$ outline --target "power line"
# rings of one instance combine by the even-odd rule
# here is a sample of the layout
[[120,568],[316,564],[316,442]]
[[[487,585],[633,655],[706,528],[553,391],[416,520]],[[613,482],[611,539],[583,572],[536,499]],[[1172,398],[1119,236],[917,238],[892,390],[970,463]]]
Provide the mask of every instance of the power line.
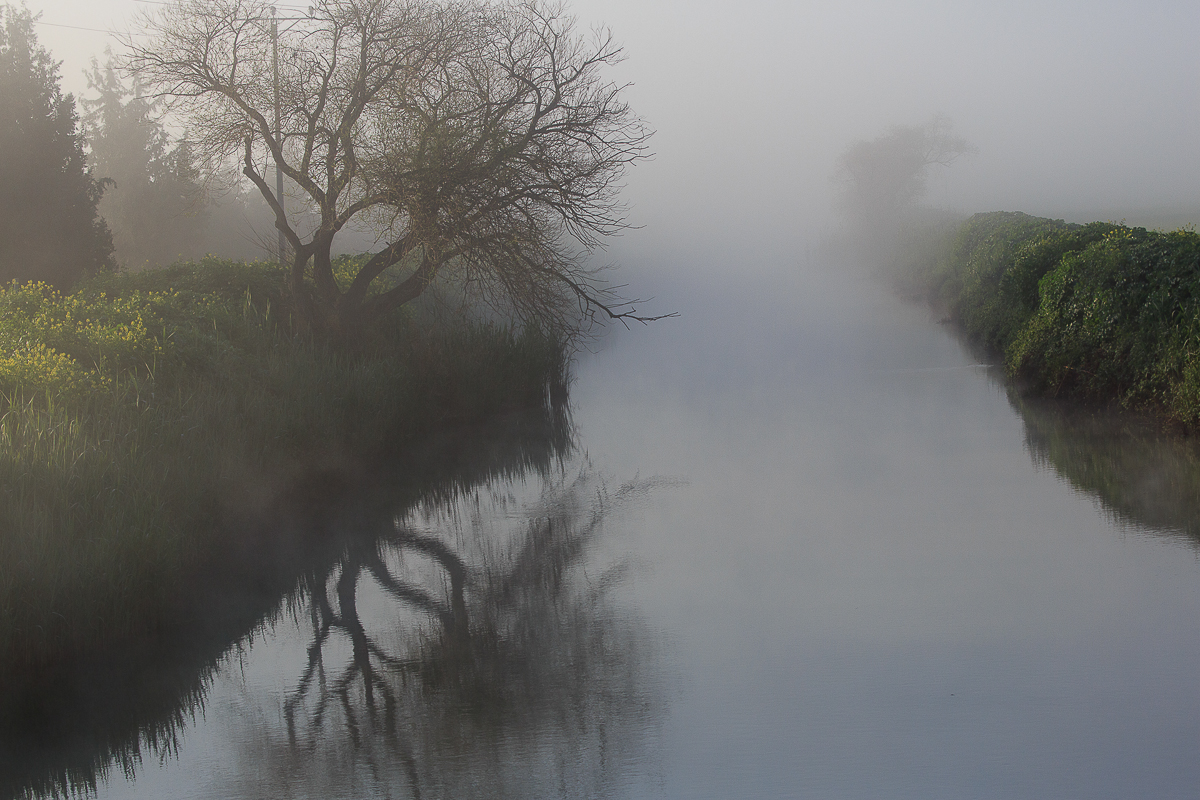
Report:
[[109,35],[116,35],[115,31],[98,29],[80,26],[65,24],[47,22],[39,20],[34,20],[35,24],[63,28],[65,28],[102,33]]

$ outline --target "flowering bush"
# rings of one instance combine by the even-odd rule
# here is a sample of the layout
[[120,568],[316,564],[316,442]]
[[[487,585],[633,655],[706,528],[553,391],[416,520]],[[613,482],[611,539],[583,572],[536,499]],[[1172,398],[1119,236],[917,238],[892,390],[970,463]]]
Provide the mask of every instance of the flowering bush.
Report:
[[47,347],[44,343],[21,340],[11,343],[0,338],[5,351],[0,354],[0,389],[9,394],[16,390],[30,390],[52,396],[74,396],[97,391],[106,388],[110,382],[108,378],[83,368],[69,356]]
[[111,297],[104,293],[63,295],[45,283],[33,282],[22,285],[14,283],[0,292],[0,390],[7,394],[32,392],[49,396],[76,396],[108,388],[122,371],[139,370],[150,372],[169,346],[163,312],[173,303],[171,294],[134,292],[123,297]]

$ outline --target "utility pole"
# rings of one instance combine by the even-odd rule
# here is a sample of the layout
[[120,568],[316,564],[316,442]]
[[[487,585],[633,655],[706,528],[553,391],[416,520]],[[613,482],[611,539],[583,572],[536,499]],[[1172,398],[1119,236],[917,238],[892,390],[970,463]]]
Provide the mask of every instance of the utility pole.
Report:
[[[279,61],[278,56],[278,30],[275,7],[271,6],[271,15],[272,58],[273,72],[274,110],[274,127],[276,139],[282,152],[281,125]],[[276,198],[282,210],[286,207],[283,192],[283,173],[277,160],[276,165]],[[280,264],[284,262],[286,242],[283,230],[278,230],[278,257]]]

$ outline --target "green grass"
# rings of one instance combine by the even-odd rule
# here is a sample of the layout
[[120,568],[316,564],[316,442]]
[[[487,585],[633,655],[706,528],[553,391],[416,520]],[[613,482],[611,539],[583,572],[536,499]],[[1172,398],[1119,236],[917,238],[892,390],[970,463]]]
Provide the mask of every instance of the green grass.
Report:
[[99,278],[64,298],[41,286],[11,287],[0,295],[0,340],[9,354],[0,371],[0,661],[32,663],[61,654],[155,632],[168,623],[182,575],[195,564],[212,562],[215,533],[232,516],[286,486],[290,477],[313,463],[365,463],[448,426],[481,422],[507,411],[545,405],[549,388],[565,380],[565,355],[560,344],[538,333],[482,325],[430,326],[402,316],[351,347],[289,335],[281,270],[273,265],[208,261],[160,270]]
[[1200,429],[1200,234],[1186,230],[1160,232],[1110,223],[1073,224],[1015,213],[978,214],[960,226],[937,259],[927,263],[920,279],[929,293],[972,338],[1002,355],[1009,375],[1034,394],[1115,403],[1123,407],[1153,413],[1188,430]]

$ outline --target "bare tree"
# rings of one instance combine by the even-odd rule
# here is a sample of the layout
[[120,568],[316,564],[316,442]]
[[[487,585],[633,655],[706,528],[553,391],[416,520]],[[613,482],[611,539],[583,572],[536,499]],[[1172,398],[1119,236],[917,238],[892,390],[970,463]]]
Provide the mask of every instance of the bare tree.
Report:
[[[622,57],[607,31],[581,38],[563,7],[536,0],[318,0],[307,14],[281,18],[276,40],[269,6],[261,0],[179,0],[145,21],[150,38],[131,43],[130,70],[187,114],[201,151],[212,163],[235,155],[270,206],[292,254],[290,284],[302,321],[318,329],[344,333],[416,298],[439,276],[450,274],[485,301],[512,309],[523,319],[564,328],[598,318],[649,321],[587,265],[589,253],[627,225],[616,193],[627,165],[646,157],[649,131],[621,98],[623,87],[607,81],[601,72]],[[333,239],[351,224],[372,224],[386,245],[340,286],[330,265]],[[299,191],[318,223],[305,230],[290,220],[271,181],[274,167]],[[278,44],[278,86],[273,72],[272,44]]]

